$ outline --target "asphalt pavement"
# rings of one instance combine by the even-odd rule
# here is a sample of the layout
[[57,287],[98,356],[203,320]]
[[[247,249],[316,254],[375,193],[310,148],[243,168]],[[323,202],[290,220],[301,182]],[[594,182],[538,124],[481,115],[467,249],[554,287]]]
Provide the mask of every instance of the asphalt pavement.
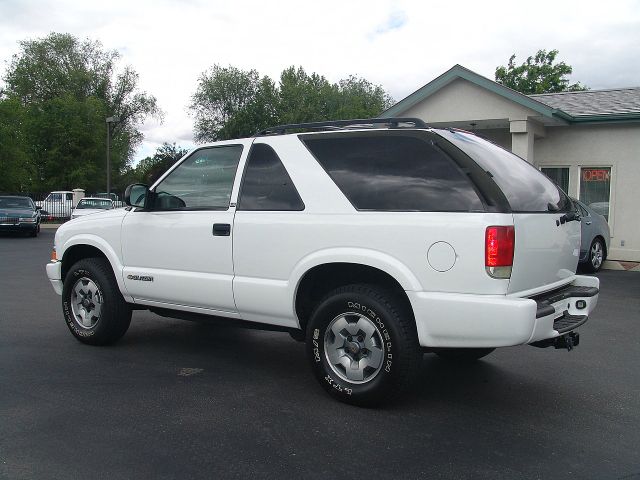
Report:
[[640,479],[640,273],[601,271],[601,293],[598,307],[588,323],[580,328],[581,344],[572,352],[526,346],[500,349],[482,361],[467,367],[450,366],[433,355],[425,355],[415,390],[398,404],[382,409],[366,409],[339,404],[326,395],[307,367],[303,346],[285,334],[167,319],[144,311],[135,312],[130,330],[118,344],[110,347],[83,346],[71,336],[62,318],[60,301],[47,280],[44,268],[50,254],[55,230],[43,229],[39,238],[0,237],[0,479],[114,479],[279,478],[351,479],[356,478],[489,479]]

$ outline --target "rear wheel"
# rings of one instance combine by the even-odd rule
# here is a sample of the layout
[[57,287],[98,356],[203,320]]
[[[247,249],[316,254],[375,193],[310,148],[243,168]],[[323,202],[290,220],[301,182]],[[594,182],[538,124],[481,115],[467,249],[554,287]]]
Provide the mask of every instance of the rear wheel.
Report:
[[469,363],[474,362],[488,355],[493,352],[496,348],[444,348],[442,349],[437,349],[435,352],[439,357],[445,360],[458,363]]
[[348,403],[365,406],[377,405],[387,402],[395,395],[407,388],[421,358],[414,321],[411,315],[390,293],[370,285],[348,285],[334,290],[318,305],[311,317],[307,330],[307,353],[316,378],[328,393],[338,400]]
[[100,258],[87,258],[79,261],[71,267],[65,278],[62,297],[63,313],[68,327],[73,335],[83,343],[95,345],[104,345],[112,343],[122,337],[129,327],[131,318],[131,310],[119,291],[116,280],[110,265],[106,259]]
[[604,262],[605,256],[604,244],[599,238],[595,238],[592,242],[590,247],[588,259],[585,268],[588,272],[594,273],[600,270]]

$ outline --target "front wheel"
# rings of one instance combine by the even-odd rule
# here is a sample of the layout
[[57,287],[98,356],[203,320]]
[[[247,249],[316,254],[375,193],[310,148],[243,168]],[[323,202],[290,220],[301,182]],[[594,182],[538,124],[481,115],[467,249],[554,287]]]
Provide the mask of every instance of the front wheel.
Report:
[[116,280],[110,265],[106,259],[100,258],[87,258],[79,261],[71,267],[64,280],[62,297],[63,313],[68,327],[71,332],[80,342],[93,345],[104,345],[112,343],[122,337],[129,327],[131,319],[131,310],[120,293]]
[[389,400],[408,386],[421,358],[414,321],[411,315],[393,295],[375,286],[363,285],[348,285],[335,290],[325,297],[312,314],[307,330],[307,353],[316,378],[328,393],[340,401],[363,406],[379,405]]

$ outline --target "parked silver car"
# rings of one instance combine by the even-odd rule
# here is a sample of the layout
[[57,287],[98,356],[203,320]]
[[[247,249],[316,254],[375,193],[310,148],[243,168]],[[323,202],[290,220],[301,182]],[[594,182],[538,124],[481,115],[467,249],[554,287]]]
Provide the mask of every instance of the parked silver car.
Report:
[[581,215],[581,233],[582,237],[579,261],[580,265],[586,270],[593,273],[599,271],[606,259],[610,241],[610,229],[605,217],[600,214],[592,208],[581,202],[579,200],[573,199]]

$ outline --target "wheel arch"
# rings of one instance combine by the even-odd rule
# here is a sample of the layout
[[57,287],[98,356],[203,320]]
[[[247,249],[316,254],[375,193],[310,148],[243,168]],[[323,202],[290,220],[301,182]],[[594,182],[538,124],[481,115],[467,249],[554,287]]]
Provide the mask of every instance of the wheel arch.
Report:
[[[313,310],[320,300],[329,292],[341,286],[352,284],[365,284],[377,286],[391,293],[396,300],[401,304],[405,312],[415,321],[413,309],[401,281],[384,269],[368,264],[344,261],[331,261],[323,263],[319,263],[309,268],[298,280],[294,297],[294,309],[300,328],[304,331]],[[410,286],[414,283],[405,278]]]
[[64,282],[66,275],[73,264],[82,259],[87,258],[104,258],[109,262],[120,290],[127,301],[131,300],[126,290],[122,276],[122,266],[113,248],[101,238],[95,236],[87,235],[88,236],[74,237],[65,243],[62,257],[61,278]]

